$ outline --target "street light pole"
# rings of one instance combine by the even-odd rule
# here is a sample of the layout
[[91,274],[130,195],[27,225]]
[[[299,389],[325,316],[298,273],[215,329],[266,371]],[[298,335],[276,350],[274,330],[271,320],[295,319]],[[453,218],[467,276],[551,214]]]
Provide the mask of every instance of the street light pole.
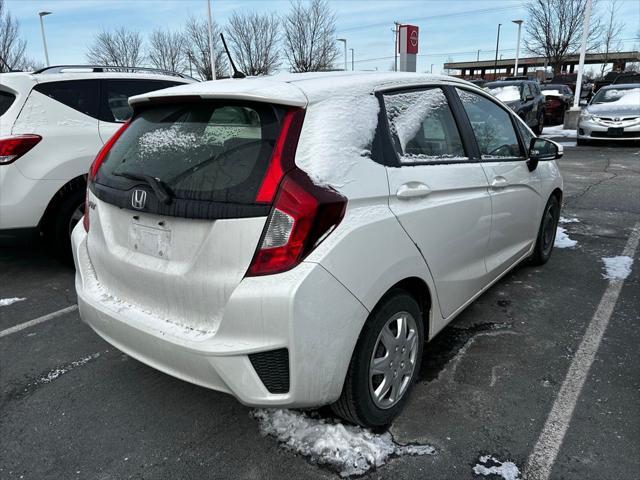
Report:
[[499,44],[500,34],[501,24],[498,24],[497,37],[494,66],[494,80],[496,80],[497,74],[497,70],[498,54]]
[[432,75],[433,71],[433,68],[434,64],[431,64],[430,68],[430,72]]
[[215,65],[215,61],[213,45],[212,27],[212,23],[211,6],[210,0],[206,0],[207,1],[208,17],[208,35],[209,49],[211,69],[211,75],[213,80],[216,80]]
[[352,48],[348,49],[351,51],[351,61],[352,71],[355,71],[354,64],[354,49]]
[[582,37],[581,50],[580,48],[579,66],[576,83],[576,92],[575,90],[573,109],[578,108],[581,94],[582,84],[582,80],[584,68],[585,55],[586,51],[586,46],[588,38],[590,20],[592,5],[592,0],[587,0],[584,19]]
[[348,63],[347,56],[347,40],[343,38],[339,38],[338,41],[343,43],[344,45],[344,70],[347,71],[347,61]]
[[396,21],[394,23],[395,27],[394,34],[395,37],[394,42],[394,71],[398,71],[397,59],[398,55],[399,43],[398,34],[399,36],[399,27],[400,23]]
[[477,52],[477,60],[479,63],[480,51],[482,50],[478,49]]
[[518,74],[519,52],[520,50],[521,28],[522,25],[523,21],[523,20],[513,20],[512,22],[518,25],[517,42],[516,53],[515,62],[514,75],[517,76]]
[[40,19],[41,31],[44,49],[46,63],[47,67],[50,66],[49,56],[48,55],[48,51],[45,34],[44,27],[43,17],[51,14],[53,12],[44,11],[42,11],[38,13]]

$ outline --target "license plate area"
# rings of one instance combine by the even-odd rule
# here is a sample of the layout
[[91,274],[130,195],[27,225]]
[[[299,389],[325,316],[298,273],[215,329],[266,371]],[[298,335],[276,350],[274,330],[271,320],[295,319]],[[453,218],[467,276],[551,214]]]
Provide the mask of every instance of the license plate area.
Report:
[[623,136],[624,132],[624,128],[622,127],[609,127],[607,131],[607,135],[611,137],[619,137]]
[[168,260],[171,255],[171,230],[147,226],[136,222],[132,222],[129,229],[129,247],[132,251]]

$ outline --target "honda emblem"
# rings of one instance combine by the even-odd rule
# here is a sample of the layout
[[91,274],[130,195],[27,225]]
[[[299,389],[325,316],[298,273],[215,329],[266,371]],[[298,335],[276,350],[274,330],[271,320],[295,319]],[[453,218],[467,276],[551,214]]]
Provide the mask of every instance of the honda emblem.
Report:
[[138,189],[133,191],[131,199],[131,204],[133,208],[140,210],[144,208],[146,203],[147,192],[143,190]]

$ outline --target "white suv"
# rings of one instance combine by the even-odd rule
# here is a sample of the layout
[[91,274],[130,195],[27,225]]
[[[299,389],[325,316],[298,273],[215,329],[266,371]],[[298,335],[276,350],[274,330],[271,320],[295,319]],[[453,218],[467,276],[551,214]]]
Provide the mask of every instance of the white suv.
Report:
[[387,425],[401,409],[419,369],[424,344],[490,286],[522,260],[544,263],[551,256],[562,197],[562,179],[555,161],[563,149],[551,141],[535,138],[527,126],[506,106],[476,86],[454,78],[411,74],[366,74],[320,73],[210,82],[174,88],[132,98],[133,118],[100,152],[91,168],[84,221],[73,231],[73,250],[77,269],[76,284],[81,317],[104,339],[136,359],[186,381],[235,395],[242,403],[253,406],[308,407],[331,404],[339,415],[363,426]]
[[194,81],[181,76],[141,69],[136,72],[124,72],[114,67],[56,66],[31,73],[21,72],[0,74],[0,240],[14,242],[17,237],[31,236],[40,232],[47,234],[60,253],[70,256],[70,232],[82,215],[87,171],[96,154],[103,144],[132,113],[127,102],[129,96],[187,83]]

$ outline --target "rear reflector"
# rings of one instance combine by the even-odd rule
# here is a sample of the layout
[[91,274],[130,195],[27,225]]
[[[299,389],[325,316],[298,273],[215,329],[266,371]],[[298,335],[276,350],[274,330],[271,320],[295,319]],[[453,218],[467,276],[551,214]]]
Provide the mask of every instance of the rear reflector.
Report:
[[110,139],[106,142],[98,153],[89,170],[87,182],[87,192],[85,198],[85,207],[83,219],[83,225],[86,232],[88,232],[90,227],[90,212],[88,202],[88,197],[89,187],[96,175],[101,165],[109,152],[115,143],[129,125],[131,121],[127,121],[120,127]]
[[304,172],[294,169],[285,176],[278,190],[274,204],[258,247],[246,276],[255,276],[273,274],[283,272],[295,267],[336,228],[343,218],[346,206],[346,199],[332,189],[315,185]]
[[23,135],[18,135],[6,137],[0,137],[0,164],[10,164],[25,154],[43,139],[40,135],[25,134]]

